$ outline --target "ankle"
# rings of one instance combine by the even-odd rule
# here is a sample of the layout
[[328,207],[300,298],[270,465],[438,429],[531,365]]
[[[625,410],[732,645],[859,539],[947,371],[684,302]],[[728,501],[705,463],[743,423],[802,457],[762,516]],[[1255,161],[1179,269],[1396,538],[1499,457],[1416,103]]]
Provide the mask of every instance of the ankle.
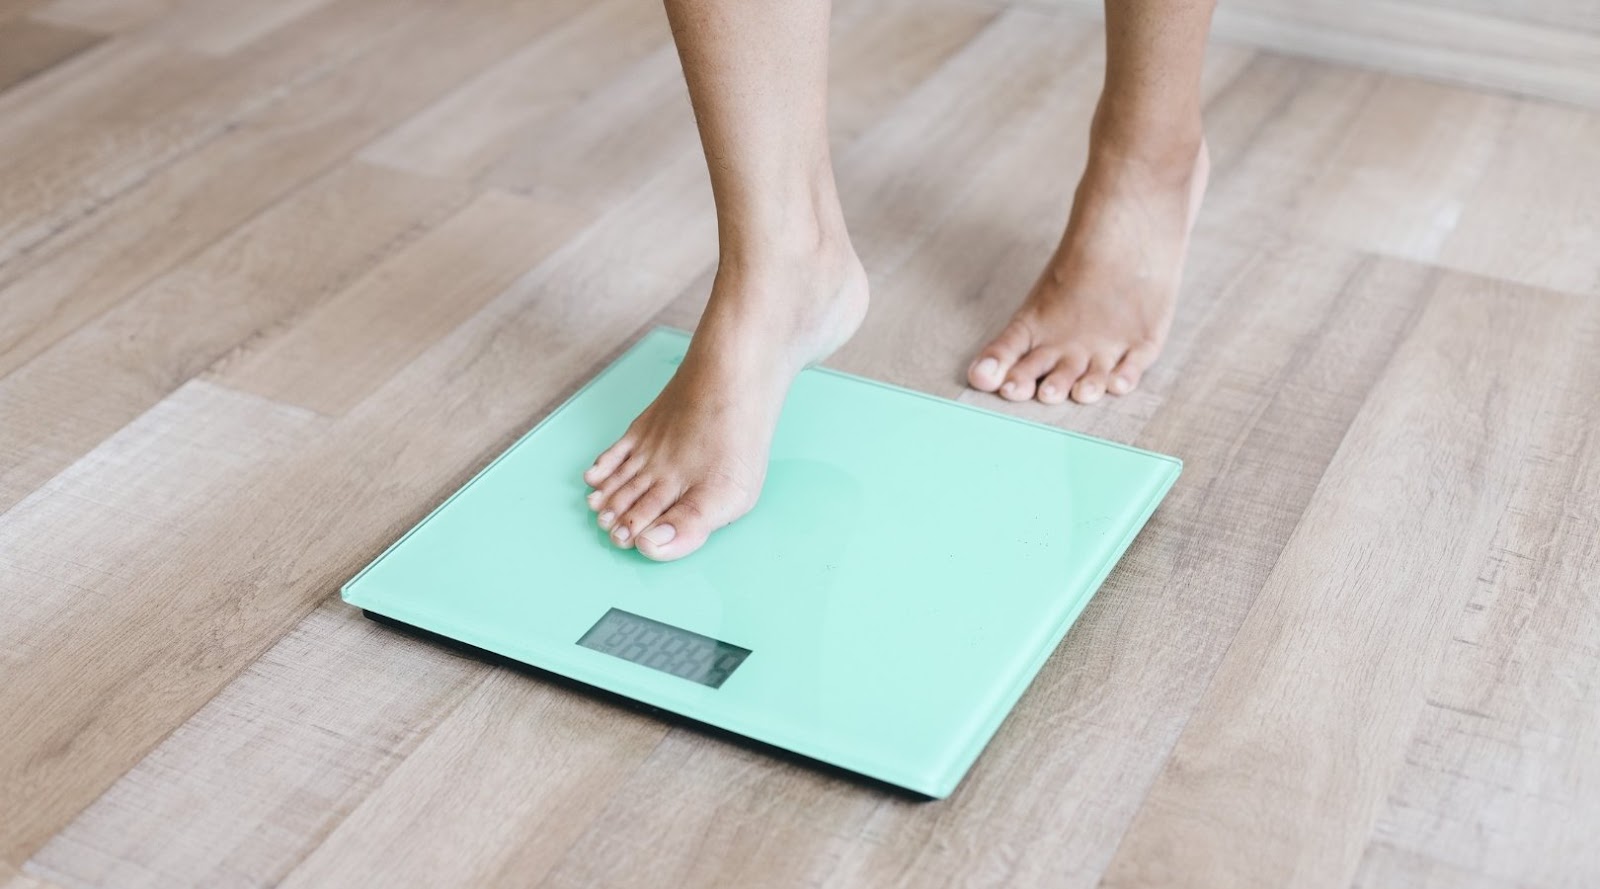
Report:
[[836,198],[831,208],[825,205],[812,213],[810,208],[798,208],[793,212],[771,216],[761,225],[720,225],[718,276],[753,282],[789,278],[796,274],[814,276],[821,270],[843,268],[857,261]]
[[793,179],[781,185],[716,195],[720,261],[724,267],[758,270],[773,264],[813,258],[848,242],[841,205],[831,172],[825,168],[816,174]]
[[1090,164],[1135,164],[1162,179],[1169,179],[1175,184],[1186,182],[1193,172],[1205,144],[1204,130],[1198,109],[1154,109],[1106,95],[1102,97],[1094,115],[1090,132]]

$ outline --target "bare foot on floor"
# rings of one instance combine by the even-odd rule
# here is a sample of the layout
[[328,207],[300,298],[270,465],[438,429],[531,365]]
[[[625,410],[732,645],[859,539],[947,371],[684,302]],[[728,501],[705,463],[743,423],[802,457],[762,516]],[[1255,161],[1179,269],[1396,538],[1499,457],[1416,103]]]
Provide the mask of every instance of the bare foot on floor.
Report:
[[616,546],[636,548],[651,559],[672,561],[701,547],[711,533],[752,509],[764,481],[772,436],[790,384],[801,369],[826,357],[849,339],[864,318],[868,300],[867,277],[847,241],[756,268],[719,267],[708,305],[681,365],[659,395],[631,425],[621,439],[600,455],[583,477],[593,490],[587,500]]
[[1119,396],[1133,390],[1160,353],[1170,327],[1190,233],[1206,187],[1209,161],[1203,139],[1191,150],[1163,153],[1160,162],[1102,146],[1092,147],[1089,163],[1077,190],[1068,227],[1047,268],[1009,324],[979,354],[968,369],[969,384],[1015,402],[1033,399],[1056,405],[1069,397],[1082,404],[1094,403],[1107,392]]

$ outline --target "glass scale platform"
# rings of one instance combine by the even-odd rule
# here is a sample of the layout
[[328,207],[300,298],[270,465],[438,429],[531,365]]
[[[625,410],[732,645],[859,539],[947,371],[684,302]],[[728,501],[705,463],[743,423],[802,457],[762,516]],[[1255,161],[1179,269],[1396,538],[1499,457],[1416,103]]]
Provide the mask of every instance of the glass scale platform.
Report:
[[582,473],[659,391],[684,355],[688,335],[661,327],[652,331],[343,586],[343,598],[371,616],[426,631],[624,698],[932,798],[949,796],[1176,479],[1178,460],[833,371],[813,367],[796,378],[776,432],[766,484],[756,508],[685,559],[659,563],[612,545],[586,505]]

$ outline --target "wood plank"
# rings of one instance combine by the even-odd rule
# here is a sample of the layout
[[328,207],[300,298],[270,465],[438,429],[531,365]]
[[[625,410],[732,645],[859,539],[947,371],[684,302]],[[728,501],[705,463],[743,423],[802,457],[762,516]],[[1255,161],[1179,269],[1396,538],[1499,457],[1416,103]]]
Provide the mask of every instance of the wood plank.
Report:
[[34,11],[36,7],[40,6],[44,0],[0,0],[0,23],[9,22],[28,15]]
[[[842,852],[862,840],[863,825],[877,806],[884,804],[885,793],[808,767],[789,765],[768,753],[685,728],[674,728],[614,792],[575,845],[555,858],[559,866],[541,883],[552,887],[673,885],[706,887],[831,885],[861,885],[832,876]],[[515,885],[513,880],[503,879],[499,885]]]
[[[709,263],[714,242],[698,157],[667,171],[626,207],[583,236],[584,248],[565,251],[544,269],[503,296],[465,327],[429,352],[463,354],[461,345],[449,345],[460,337],[475,336],[479,341],[455,361],[468,361],[476,368],[500,364],[513,368],[532,354],[567,372],[575,383],[605,352],[574,361],[569,347],[515,345],[531,336],[545,341],[553,335],[566,344],[560,311],[529,312],[525,303],[542,293],[560,294],[560,306],[585,318],[580,327],[590,332],[573,345],[610,341],[636,326],[638,315],[629,313],[626,300],[656,292],[658,301],[675,292]],[[419,380],[460,378],[460,373],[443,369],[425,355],[353,412],[348,421],[364,431],[360,439],[404,443],[407,466],[418,450],[412,436],[400,436],[395,425],[404,416],[408,428],[417,428]],[[494,391],[501,404],[538,394],[542,387],[527,384],[551,376],[523,369],[506,379],[505,390],[475,379],[469,392]],[[598,270],[624,267],[613,263],[612,251],[631,257],[629,266],[642,276],[619,282],[614,274],[596,275]],[[439,409],[458,411],[469,400],[446,390],[428,401]],[[697,231],[698,237],[685,236],[663,245],[649,234],[664,223],[681,232]],[[499,349],[516,348],[497,361],[486,361],[481,343],[487,338]],[[387,447],[371,454],[372,465],[392,468],[395,455]],[[602,307],[613,331],[609,341],[601,324],[597,335],[593,312]],[[428,428],[453,429],[468,426],[458,419],[423,423]],[[327,473],[327,458],[307,454],[307,466]],[[436,457],[426,462],[431,471],[460,463]],[[361,477],[364,473],[344,465],[334,478]],[[496,406],[490,417],[515,417],[513,411]],[[572,385],[563,381],[555,391],[544,387],[545,398]],[[395,431],[375,437],[372,423]],[[350,571],[348,550],[338,552],[340,561]],[[593,292],[598,284],[614,294],[606,298]],[[436,384],[420,383],[422,389],[437,388]],[[485,421],[478,407],[477,426]],[[381,546],[382,536],[376,536],[373,546]],[[348,480],[334,488],[349,488]]]
[[1600,294],[1600,252],[1593,248],[1600,235],[1600,122],[1600,113],[1531,102],[1519,102],[1492,143],[1498,148],[1489,163],[1493,173],[1484,177],[1463,207],[1460,220],[1440,253],[1441,264],[1533,285],[1589,295]]
[[[286,545],[306,575],[280,596],[319,597],[377,551],[514,437],[543,409],[588,376],[647,315],[707,268],[714,257],[714,232],[701,159],[687,155],[672,162],[658,176],[562,251],[424,354],[335,424],[337,431],[306,450],[282,480],[283,497],[260,495],[270,502],[294,503],[304,490],[319,489],[323,515],[340,514],[336,524],[307,530],[304,513],[280,514],[283,506],[255,513],[249,524],[264,553]],[[181,786],[160,782],[161,763],[181,762],[201,775],[239,764],[226,722],[193,721],[64,832],[62,841],[41,851],[37,861],[75,879],[92,879],[114,859],[133,859],[116,874],[161,882],[196,880],[224,856],[245,874],[270,874],[299,860],[323,838],[324,823],[314,818],[290,822],[281,814],[309,794],[335,791],[308,787],[297,763],[280,761],[296,744],[278,731],[295,722],[296,697],[279,696],[270,703],[281,715],[270,741],[252,749],[250,771],[273,775],[251,789],[261,797],[254,807],[237,807],[220,798],[201,800]],[[215,840],[215,856],[163,857],[138,829],[150,812],[159,812],[167,828]],[[258,571],[256,557],[208,560],[207,575],[220,581]],[[398,732],[416,712],[374,705],[359,718]],[[339,758],[353,774],[380,777],[386,767],[366,747]],[[333,648],[353,644],[317,620],[302,625],[306,643]],[[278,842],[247,863],[231,843],[265,832]],[[234,632],[255,639],[269,614],[258,613]],[[261,693],[242,690],[226,699],[268,705]],[[310,687],[320,680],[310,676],[278,679],[289,688]],[[209,539],[227,539],[226,523],[200,532]],[[340,833],[339,847],[360,841],[359,833]],[[299,670],[302,658],[283,658],[282,669]],[[654,236],[663,227],[680,233],[671,240]],[[365,788],[350,784],[345,792],[358,796]],[[204,646],[198,637],[180,646]],[[887,103],[897,96],[876,91]]]
[[[205,564],[253,546],[240,515],[272,508],[270,500],[234,500],[257,469],[302,445],[321,425],[313,414],[196,382],[173,394],[0,518],[0,585],[8,590],[8,615],[0,631],[7,681],[0,685],[0,712],[30,715],[11,722],[0,748],[0,798],[8,815],[0,824],[0,857],[22,861],[177,723],[170,709],[189,714],[233,671],[229,666],[250,639],[218,632],[270,607],[274,587],[294,572],[293,561],[278,562],[221,582],[205,576]],[[208,524],[226,525],[230,519],[241,531],[230,545],[207,538]],[[181,656],[176,646],[195,639],[206,640]]]
[[1563,332],[1575,353],[1538,383],[1551,391],[1539,418],[1540,433],[1522,458],[1522,475],[1495,528],[1493,540],[1473,581],[1462,621],[1452,635],[1363,856],[1355,886],[1580,886],[1600,883],[1600,848],[1593,841],[1600,818],[1600,685],[1600,611],[1594,607],[1594,577],[1600,574],[1600,403],[1592,397],[1600,385],[1600,306],[1591,301],[1558,314],[1571,325]]
[[92,323],[75,331],[28,364],[0,380],[0,411],[13,421],[0,426],[0,510],[16,502],[112,433],[243,342],[297,316],[338,291],[387,255],[467,200],[461,186],[357,165],[345,167],[245,226],[177,270],[162,277]]
[[[551,29],[364,150],[361,159],[426,174],[474,179],[512,153],[519,132],[581,104],[588,110],[582,116],[621,126],[608,100],[589,94],[606,83],[625,81],[634,74],[632,64],[664,46],[671,52],[667,27],[659,5],[632,0],[603,0]],[[540,152],[539,140],[524,140],[519,150]]]
[[180,5],[142,29],[140,36],[198,52],[219,55],[234,53],[273,32],[327,4],[332,0],[228,0],[228,2],[190,2]]
[[32,874],[25,873],[0,860],[0,889],[59,889],[53,884]]
[[[1505,150],[1517,154],[1521,138],[1507,139],[1513,113],[1522,103],[1514,98],[1402,78],[1383,77],[1370,92],[1341,90],[1339,98],[1356,100],[1329,116],[1343,122],[1343,134],[1325,143],[1330,149],[1300,191],[1291,198],[1302,227],[1316,237],[1368,250],[1435,264],[1449,264],[1444,250],[1455,238],[1464,211],[1478,205],[1479,189],[1485,181],[1502,175],[1498,155]],[[1264,141],[1245,165],[1266,165],[1273,149]],[[1510,272],[1507,253],[1489,250],[1490,261]],[[1235,181],[1247,181],[1255,173],[1239,170]]]
[[31,858],[30,868],[67,884],[136,887],[274,885],[374,789],[482,679],[489,668],[436,646],[418,644],[373,623],[333,598],[313,611]]
[[697,132],[675,49],[670,44],[654,50],[598,92],[594,99],[516,133],[503,157],[484,173],[481,180],[498,188],[550,196],[565,202],[598,208],[614,205],[655,173],[665,157],[700,156]]
[[1600,162],[1588,148],[1600,137],[1600,113],[1265,55],[1253,60],[1230,87],[1206,108],[1215,164],[1205,215],[1243,227],[1291,227],[1305,237],[1541,287],[1579,293],[1600,292],[1600,257],[1583,246],[1598,236],[1595,220],[1600,209]]
[[181,60],[178,71],[164,71],[151,60],[137,66],[105,88],[88,90],[84,104],[46,99],[45,123],[27,128],[6,115],[0,133],[0,161],[12,165],[0,194],[0,262],[38,244],[149,177],[156,170],[230,130],[241,122],[365,53],[385,35],[420,16],[437,25],[446,25],[440,36],[459,27],[473,35],[480,70],[537,31],[561,19],[581,5],[574,0],[503,7],[495,0],[479,0],[446,6],[428,5],[398,15],[386,4],[362,0],[334,0],[225,59],[180,53],[155,41],[140,42],[156,59]]
[[109,33],[128,31],[153,21],[181,6],[186,0],[48,0],[37,12],[37,17],[74,27],[99,30]]
[[[1,267],[0,288],[0,377],[40,353],[60,338],[332,166],[350,152],[487,64],[497,52],[539,27],[556,7],[541,6],[544,15],[494,19],[478,16],[422,17],[380,38],[368,54],[252,118],[179,162],[167,167],[29,256]],[[413,57],[404,78],[394,76],[392,58],[397,55]]]
[[[19,800],[29,818],[0,823],[0,854],[18,856],[36,850],[175,726],[181,723],[346,578],[463,481],[594,369],[640,322],[710,262],[714,239],[702,169],[684,163],[579,237],[585,248],[556,254],[489,304],[324,431],[271,441],[203,406],[184,413],[188,424],[261,439],[256,458],[229,473],[227,495],[201,490],[183,496],[205,506],[164,523],[135,523],[114,546],[96,546],[95,559],[136,550],[138,563],[58,577],[80,544],[50,528],[83,518],[81,508],[55,493],[71,478],[81,487],[130,485],[126,471],[98,455],[128,448],[116,437],[63,474],[0,518],[8,539],[31,541],[10,566],[6,585],[24,591],[28,607],[0,629],[0,651],[18,653],[0,700],[4,711],[49,714],[0,746],[0,800]],[[170,489],[193,490],[182,466],[164,464],[131,475],[145,497],[180,500]],[[80,585],[116,607],[85,614],[67,613],[64,602],[89,602]],[[166,399],[184,401],[221,387],[194,380]],[[34,641],[71,638],[73,649],[38,650]],[[656,225],[667,225],[683,238],[655,239]],[[104,519],[84,524],[82,534],[104,533]],[[278,410],[331,423],[308,411],[279,406]],[[94,669],[79,669],[85,651],[95,653]],[[141,448],[162,450],[160,433]],[[582,510],[581,478],[572,504]],[[159,701],[145,693],[151,687],[164,689]],[[70,634],[54,620],[72,618]]]
[[[1017,138],[1031,120],[1030,112],[1070,72],[1065,60],[1092,50],[1102,42],[1098,30],[1072,18],[1015,8],[1002,13],[899,104],[894,122],[881,122],[837,160],[839,188],[855,246],[871,276],[891,274],[972,186],[967,174],[977,159]],[[997,81],[990,74],[1003,68],[1008,76]]]
[[[1529,451],[1560,447],[1537,417],[1570,411],[1575,394],[1546,384],[1595,359],[1569,332],[1588,301],[1465,276],[1445,275],[1432,290],[1427,306],[1358,415],[1199,705],[1108,868],[1105,885],[1348,886],[1453,629],[1458,625],[1504,509],[1530,471]],[[1251,854],[1227,854],[1245,845]]]
[[[284,883],[285,887],[312,887],[373,882],[386,885],[528,885],[551,858],[558,856],[600,811],[613,792],[668,731],[657,719],[619,711],[614,706],[502,669],[484,683],[391,776],[377,792],[368,797]],[[434,841],[425,845],[413,841],[419,832]],[[352,845],[369,854],[349,855]]]
[[860,0],[835,3],[831,32],[829,124],[832,147],[838,157],[878,122],[884,111],[909,94],[938,67],[991,22],[999,10],[961,0]]
[[19,18],[9,21],[0,18],[0,92],[42,72],[96,44],[103,39],[102,35],[87,31],[59,26],[26,18]]
[[[628,1],[601,4],[499,66],[363,153],[364,159],[433,174],[476,178],[515,190],[547,189],[569,201],[587,194],[596,206],[608,205],[637,184],[661,155],[686,148],[696,140],[676,57],[657,6]],[[876,110],[890,106],[994,15],[992,11],[962,2],[935,3],[841,3],[835,17],[831,72],[836,88],[830,110],[835,147],[847,146],[867,128]],[[889,35],[894,35],[893,51],[885,52]]]
[[376,38],[407,20],[378,4],[345,0],[310,15],[248,50],[226,60],[182,52],[152,41],[135,41],[137,47],[124,53],[126,68],[97,64],[76,91],[44,96],[24,110],[27,121],[8,115],[0,118],[0,159],[9,174],[0,184],[0,262],[37,245],[149,177],[156,170],[185,155],[306,84],[360,55]]
[[[564,200],[603,206],[616,202],[645,178],[661,156],[697,150],[698,141],[675,50],[668,44],[640,59],[591,102],[519,131],[499,162],[485,172],[484,180],[505,188],[557,195]],[[994,16],[990,10],[945,1],[937,5],[896,3],[843,8],[834,29],[830,74],[835,84],[829,117],[843,128],[832,133],[834,145],[844,151],[863,134],[879,109],[908,93],[935,65],[952,54]],[[885,33],[913,37],[885,53]],[[590,104],[611,109],[604,117],[591,112]]]
[[468,317],[576,233],[590,217],[574,209],[490,191],[426,235],[415,245],[381,264],[349,288],[315,307],[289,328],[233,356],[211,376],[219,383],[332,415],[342,414],[388,379],[402,366]]

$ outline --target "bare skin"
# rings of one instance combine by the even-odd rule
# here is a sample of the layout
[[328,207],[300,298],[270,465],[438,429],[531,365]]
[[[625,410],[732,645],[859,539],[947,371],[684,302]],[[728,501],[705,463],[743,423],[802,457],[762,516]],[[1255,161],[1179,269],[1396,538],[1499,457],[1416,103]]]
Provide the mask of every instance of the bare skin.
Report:
[[[682,558],[755,505],[764,481],[771,440],[789,386],[804,367],[827,357],[853,334],[868,310],[868,282],[845,229],[828,152],[826,121],[828,0],[666,0],[707,160],[718,217],[720,259],[710,298],[683,363],[657,398],[584,474],[590,506],[614,543],[660,561]],[[1205,185],[1207,162],[1199,115],[1199,73],[1211,8],[1208,0],[1120,0],[1107,3],[1107,81],[1091,133],[1090,157],[1061,246],[1008,327],[975,358],[968,373],[973,386],[1014,400],[1081,401],[1130,391],[1159,352],[1170,325],[1188,237]]]
[[1201,119],[1199,80],[1212,6],[1207,0],[1107,1],[1107,81],[1091,127],[1089,156],[1063,237],[1040,278],[1006,327],[973,360],[967,373],[970,386],[1015,401],[1034,399],[1054,405],[1069,398],[1084,404],[1132,391],[1163,348],[1171,323],[1190,234],[1206,188],[1209,166]]
[[752,509],[764,481],[771,438],[790,384],[802,368],[825,358],[851,337],[867,312],[868,281],[846,233],[829,156],[826,120],[828,4],[787,0],[667,0],[667,12],[682,61],[708,163],[718,218],[720,259],[709,302],[682,364],[659,396],[583,476],[593,490],[587,500],[614,543],[659,560],[677,559],[699,548],[711,533]]
[[1076,195],[1067,231],[1043,273],[1009,323],[974,359],[968,370],[969,385],[1013,401],[1037,400],[1056,405],[1068,399],[1090,405],[1106,394],[1121,395],[1131,392],[1160,353],[1172,322],[1189,237],[1205,188],[1210,163],[1202,140],[1188,157],[1174,161],[1153,161],[1096,145]]

